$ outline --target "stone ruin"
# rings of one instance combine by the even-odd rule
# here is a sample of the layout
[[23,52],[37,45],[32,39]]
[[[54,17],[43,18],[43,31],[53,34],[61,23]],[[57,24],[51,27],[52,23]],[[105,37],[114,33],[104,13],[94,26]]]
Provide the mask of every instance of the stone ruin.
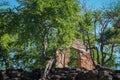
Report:
[[13,68],[5,70],[0,70],[0,80],[120,80],[120,70],[111,70],[99,67],[99,68],[92,70],[87,70],[83,68],[57,68],[51,69],[49,73],[46,77],[45,79],[42,79],[44,69],[35,69],[31,71],[26,71],[22,69],[11,69]]
[[[77,39],[74,41],[73,42],[71,46],[71,50],[72,49],[76,50],[78,54],[77,53],[76,66],[78,68],[84,68],[90,70],[94,69],[94,66],[90,55],[90,51],[88,50],[87,49],[85,45],[84,46],[83,42]],[[56,53],[56,68],[60,68],[69,67],[69,64],[68,66],[70,59],[69,60],[70,55],[70,52],[63,50],[58,50]]]
[[57,50],[56,53],[56,60],[55,67],[58,68],[62,68],[69,67],[68,64],[70,60],[69,57],[70,59],[70,53],[64,50]]
[[46,69],[40,69],[42,68],[31,70],[33,71],[26,71],[22,69],[12,69],[12,68],[5,70],[0,70],[0,80],[116,80],[120,80],[120,70],[114,70],[98,65],[95,67],[94,66],[92,62],[92,61],[89,50],[87,50],[87,49],[83,43],[82,41],[77,40],[75,41],[74,41],[71,47],[73,49],[77,51],[78,52],[78,56],[76,62],[76,68],[70,68],[68,64],[70,60],[69,58],[70,56],[70,52],[65,50],[58,50],[56,53],[56,68],[50,68],[48,74],[46,74],[44,79],[43,78],[45,70]]

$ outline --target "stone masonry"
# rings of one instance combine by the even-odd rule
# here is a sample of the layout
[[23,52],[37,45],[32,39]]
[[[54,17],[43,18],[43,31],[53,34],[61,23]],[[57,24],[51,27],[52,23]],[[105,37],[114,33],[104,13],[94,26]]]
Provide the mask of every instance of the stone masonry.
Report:
[[92,61],[90,54],[90,52],[83,43],[83,41],[81,41],[77,39],[77,40],[74,41],[71,47],[73,47],[71,48],[79,52],[78,53],[78,54],[76,62],[77,65],[75,66],[78,68],[84,68],[89,70],[93,70],[95,68]]
[[[76,62],[77,65],[75,66],[78,68],[84,68],[90,70],[94,69],[94,67],[90,54],[89,49],[88,51],[86,47],[83,43],[83,42],[77,39],[74,41],[73,42],[71,46],[71,48],[77,51],[78,53],[78,54]],[[70,54],[71,53],[62,49],[61,50],[57,50],[56,55],[56,68],[60,68],[69,67],[68,62],[69,64],[70,58],[69,60]]]

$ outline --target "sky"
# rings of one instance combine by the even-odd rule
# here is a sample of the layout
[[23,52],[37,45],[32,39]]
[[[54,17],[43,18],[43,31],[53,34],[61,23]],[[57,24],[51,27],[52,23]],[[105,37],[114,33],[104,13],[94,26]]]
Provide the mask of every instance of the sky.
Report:
[[[104,5],[107,6],[105,5],[109,4],[114,1],[119,1],[117,0],[80,0],[82,1],[86,1],[86,6],[89,8],[95,9],[99,9],[100,8]],[[9,8],[10,7],[13,8],[14,7],[18,5],[19,4],[15,1],[17,0],[0,0],[0,2],[8,1],[10,4]]]
[[[119,0],[87,0],[85,1],[88,3],[86,3],[89,8],[91,8],[98,9],[104,7],[102,6],[106,6],[110,4],[110,3],[114,3],[112,2],[115,1],[115,2]],[[86,0],[84,0],[82,0],[84,1]]]

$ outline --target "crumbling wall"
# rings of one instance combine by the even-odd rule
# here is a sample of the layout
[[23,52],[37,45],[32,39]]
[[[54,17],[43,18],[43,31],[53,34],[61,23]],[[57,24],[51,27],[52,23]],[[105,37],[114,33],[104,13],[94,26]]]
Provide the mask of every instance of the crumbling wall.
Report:
[[78,53],[78,57],[76,61],[76,65],[77,63],[76,67],[79,68],[84,68],[88,70],[93,70],[95,68],[92,61],[90,54],[88,54]]
[[[94,67],[90,54],[90,52],[83,43],[83,41],[81,41],[77,39],[74,41],[73,42],[71,46],[72,49],[71,50],[73,49],[77,51],[78,53],[77,59],[76,62],[76,67],[79,68],[85,68],[89,70],[95,69],[94,68]],[[70,56],[70,52],[67,51],[62,49],[60,50],[61,49],[57,50],[56,55],[56,68],[61,68],[68,67],[68,64],[70,60],[69,58]]]
[[70,59],[69,56],[70,58],[69,52],[68,52],[64,50],[59,50],[61,49],[57,50],[56,55],[56,61],[55,65],[56,63],[56,68],[61,68],[68,67],[68,64],[70,60],[68,59]]
[[93,70],[95,68],[93,64],[92,58],[91,58],[89,49],[87,49],[87,48],[83,42],[84,41],[81,41],[77,39],[74,41],[73,42],[73,43],[71,47],[73,47],[71,48],[78,51],[78,54],[76,62],[76,67],[79,68],[84,68],[89,70]]

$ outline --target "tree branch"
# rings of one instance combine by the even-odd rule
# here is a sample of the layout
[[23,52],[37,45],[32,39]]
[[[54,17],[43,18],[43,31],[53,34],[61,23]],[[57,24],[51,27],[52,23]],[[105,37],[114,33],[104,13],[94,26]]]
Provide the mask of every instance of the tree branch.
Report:
[[114,48],[114,44],[112,44],[110,56],[104,63],[106,63],[111,60],[111,59],[113,55]]

